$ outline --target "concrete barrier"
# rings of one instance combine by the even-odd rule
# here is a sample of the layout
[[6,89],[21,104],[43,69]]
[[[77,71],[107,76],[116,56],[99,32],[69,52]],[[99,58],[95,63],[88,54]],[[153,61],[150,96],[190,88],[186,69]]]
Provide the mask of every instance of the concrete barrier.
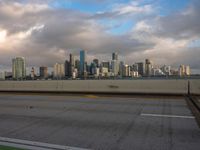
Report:
[[[106,93],[135,93],[158,94],[187,94],[188,90],[188,80],[178,80],[174,79],[166,80],[154,80],[148,79],[150,80],[59,80],[37,81],[0,81],[0,91],[13,91],[36,92],[85,92]],[[190,85],[191,93],[194,94],[199,94],[200,96],[200,80],[196,79],[190,81]]]
[[200,95],[200,80],[196,80],[198,79],[194,80],[190,80],[190,92],[191,94],[195,94]]
[[[183,94],[187,92],[187,82],[186,82],[183,80],[115,80],[111,81],[106,81],[108,82],[103,81],[98,83],[98,81],[93,83],[92,81],[89,81],[90,88],[89,88],[90,90],[94,89],[100,92],[103,91],[113,92],[126,93],[147,93],[174,94]],[[97,87],[96,89],[96,85],[98,85]]]

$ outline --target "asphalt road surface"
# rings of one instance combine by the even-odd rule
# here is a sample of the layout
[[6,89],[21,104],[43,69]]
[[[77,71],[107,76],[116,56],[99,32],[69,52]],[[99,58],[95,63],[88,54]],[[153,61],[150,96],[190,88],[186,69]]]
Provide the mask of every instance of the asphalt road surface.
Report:
[[197,150],[200,146],[200,129],[197,124],[185,101],[184,97],[177,98],[173,97],[122,97],[100,97],[93,95],[67,96],[40,95],[16,95],[0,94],[0,137],[4,137],[25,140],[43,142],[47,143],[99,150]]

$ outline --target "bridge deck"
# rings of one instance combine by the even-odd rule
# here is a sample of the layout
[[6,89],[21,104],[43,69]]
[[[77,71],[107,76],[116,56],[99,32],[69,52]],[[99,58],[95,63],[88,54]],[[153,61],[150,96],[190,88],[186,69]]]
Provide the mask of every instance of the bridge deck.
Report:
[[178,98],[174,97],[129,97],[125,98],[121,97],[99,97],[94,95],[72,96],[59,96],[45,95],[41,96],[37,95],[14,95],[0,94],[0,137],[4,137],[55,144],[84,148],[88,148],[101,150],[130,150],[137,149],[144,150],[148,149],[157,150],[178,150],[195,150],[199,148],[200,144],[200,130],[183,97]]

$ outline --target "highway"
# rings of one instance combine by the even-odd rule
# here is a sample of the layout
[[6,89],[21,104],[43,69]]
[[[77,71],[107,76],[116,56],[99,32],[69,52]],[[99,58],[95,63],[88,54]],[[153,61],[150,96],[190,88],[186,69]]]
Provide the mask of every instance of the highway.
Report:
[[121,96],[116,96],[80,95],[47,95],[28,94],[24,95],[20,94],[0,94],[0,137],[11,138],[23,140],[34,141],[52,144],[97,150],[171,150],[197,150],[200,146],[200,130],[193,115],[188,107],[184,97],[150,96],[152,97],[144,96],[129,96],[125,97]]

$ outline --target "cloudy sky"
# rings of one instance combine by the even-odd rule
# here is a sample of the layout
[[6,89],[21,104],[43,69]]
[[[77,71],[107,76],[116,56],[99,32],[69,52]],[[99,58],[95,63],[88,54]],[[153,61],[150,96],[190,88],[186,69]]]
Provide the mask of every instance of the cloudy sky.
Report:
[[73,53],[78,56],[79,49],[83,49],[87,50],[88,62],[94,58],[98,58],[102,60],[111,60],[111,53],[116,51],[120,54],[120,59],[125,61],[128,65],[138,61],[142,61],[146,58],[152,59],[154,63],[159,65],[164,64],[175,66],[182,64],[189,64],[193,70],[200,71],[200,0],[0,0],[0,69],[7,69],[11,67],[11,59],[16,56],[22,56],[26,57],[28,67],[35,66],[51,66],[56,62],[64,62],[65,59],[68,59],[68,54]]

